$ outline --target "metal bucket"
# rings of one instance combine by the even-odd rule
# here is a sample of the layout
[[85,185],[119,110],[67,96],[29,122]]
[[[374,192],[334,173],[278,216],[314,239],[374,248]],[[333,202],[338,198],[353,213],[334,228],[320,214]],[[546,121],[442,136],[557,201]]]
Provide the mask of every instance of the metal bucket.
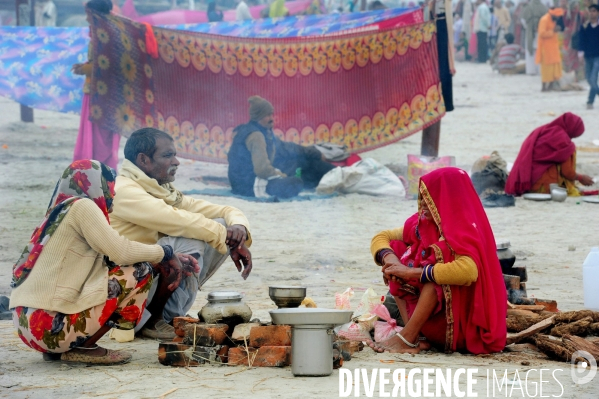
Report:
[[296,376],[327,376],[332,374],[333,370],[333,332],[330,325],[294,325],[292,328],[292,373]]

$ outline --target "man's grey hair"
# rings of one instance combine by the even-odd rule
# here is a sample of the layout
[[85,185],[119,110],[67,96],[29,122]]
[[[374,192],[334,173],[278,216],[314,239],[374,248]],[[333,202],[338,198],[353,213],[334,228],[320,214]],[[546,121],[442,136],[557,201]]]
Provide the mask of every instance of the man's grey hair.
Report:
[[172,137],[166,133],[160,130],[152,128],[143,128],[134,132],[129,138],[126,143],[124,151],[125,158],[135,164],[138,154],[142,153],[152,158],[156,150],[156,140],[159,138],[164,138],[173,141]]

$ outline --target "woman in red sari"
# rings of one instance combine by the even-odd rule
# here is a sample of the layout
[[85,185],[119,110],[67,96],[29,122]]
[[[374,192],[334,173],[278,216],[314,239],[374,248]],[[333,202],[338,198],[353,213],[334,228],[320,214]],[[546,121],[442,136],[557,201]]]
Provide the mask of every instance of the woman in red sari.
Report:
[[541,193],[550,193],[550,184],[554,183],[566,189],[569,196],[580,196],[579,191],[575,184],[576,179],[585,186],[593,185],[593,181],[590,176],[576,173],[576,147],[572,139],[580,136],[585,132],[585,127],[581,118],[573,113],[567,112],[557,118],[553,121],[534,130],[524,141],[508,177],[505,190],[507,194],[518,196],[528,192]]
[[467,173],[461,169],[448,167],[431,172],[421,178],[419,185],[419,211],[405,222],[404,227],[381,232],[372,239],[371,250],[377,264],[382,265],[383,279],[389,284],[390,292],[395,298],[405,325],[402,331],[386,341],[370,345],[376,350],[398,353],[417,353],[429,345],[421,341],[421,334],[433,345],[448,352],[462,351],[478,354],[502,351],[506,342],[506,291],[499,262],[497,258],[495,240],[483,207]]

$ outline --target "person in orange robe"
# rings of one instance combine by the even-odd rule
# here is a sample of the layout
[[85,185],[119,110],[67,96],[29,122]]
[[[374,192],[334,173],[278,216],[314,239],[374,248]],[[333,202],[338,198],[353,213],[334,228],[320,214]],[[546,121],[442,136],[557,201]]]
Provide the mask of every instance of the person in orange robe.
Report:
[[555,22],[564,14],[564,10],[560,8],[551,8],[549,12],[540,19],[538,27],[538,41],[535,62],[540,65],[542,82],[542,91],[548,91],[559,86],[558,81],[562,75],[562,60],[559,45],[558,35],[559,27]]

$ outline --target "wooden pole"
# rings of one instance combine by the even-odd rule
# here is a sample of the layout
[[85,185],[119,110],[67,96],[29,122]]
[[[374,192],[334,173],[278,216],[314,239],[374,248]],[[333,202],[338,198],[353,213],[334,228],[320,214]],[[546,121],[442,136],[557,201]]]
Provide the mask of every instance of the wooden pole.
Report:
[[421,146],[421,155],[437,157],[439,152],[440,132],[441,125],[441,121],[437,121],[437,122],[423,130]]
[[[17,21],[17,26],[35,26],[35,0],[15,0],[15,4]],[[22,104],[20,106],[20,111],[21,121],[30,123],[34,122],[34,116],[33,109]]]

